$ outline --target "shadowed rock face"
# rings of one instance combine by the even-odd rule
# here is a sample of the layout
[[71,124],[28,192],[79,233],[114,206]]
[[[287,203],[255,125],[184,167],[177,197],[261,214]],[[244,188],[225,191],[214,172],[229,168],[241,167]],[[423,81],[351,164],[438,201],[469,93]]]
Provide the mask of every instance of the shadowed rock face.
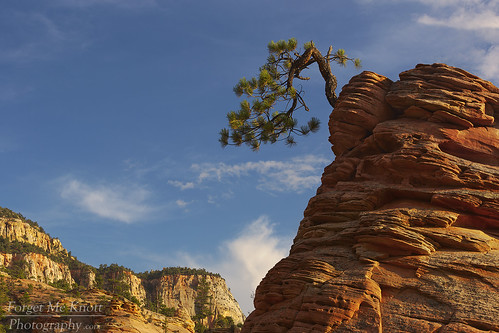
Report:
[[400,74],[400,81],[395,82],[371,72],[364,72],[354,78],[343,88],[329,122],[335,161],[325,169],[317,195],[310,200],[289,255],[270,270],[256,291],[255,310],[247,319],[243,332],[439,332],[468,332],[499,331],[499,121],[499,89],[490,83],[460,69],[441,64],[421,65]]

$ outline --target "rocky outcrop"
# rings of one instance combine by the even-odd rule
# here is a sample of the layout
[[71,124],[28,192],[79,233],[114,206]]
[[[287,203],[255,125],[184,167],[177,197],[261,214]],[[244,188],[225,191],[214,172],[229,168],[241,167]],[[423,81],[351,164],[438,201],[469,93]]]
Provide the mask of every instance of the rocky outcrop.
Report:
[[[194,317],[196,313],[195,308],[195,303],[197,295],[197,288],[202,275],[165,275],[160,278],[150,281],[149,284],[152,288],[151,294],[158,296],[162,303],[168,307],[179,308],[184,308],[191,317]],[[210,287],[209,294],[211,298],[211,311],[215,318],[221,316],[232,317],[234,324],[243,323],[245,318],[237,302],[229,290],[223,278],[213,275],[206,275],[205,278]]]
[[80,286],[84,288],[91,289],[95,287],[96,285],[96,275],[94,271],[91,267],[85,266],[87,267],[83,267],[75,268],[71,269],[71,274],[76,283]]
[[441,64],[421,65],[400,74],[400,80],[395,82],[375,73],[365,72],[355,77],[343,88],[330,119],[331,140],[336,157],[335,161],[325,169],[317,195],[310,200],[289,255],[270,270],[256,290],[255,310],[246,321],[243,332],[468,332],[499,331],[499,172],[499,88],[463,70]]
[[122,281],[126,283],[130,288],[130,294],[138,299],[141,303],[141,304],[145,304],[146,296],[147,298],[146,292],[144,288],[142,279],[141,279],[131,272],[129,271],[124,271]]
[[41,254],[35,253],[28,253],[23,255],[23,258],[27,264],[27,270],[28,274],[26,278],[40,282],[47,283],[51,283],[59,281],[64,281],[70,286],[74,285],[74,280],[72,278],[71,273],[67,265],[56,262],[52,260]]
[[[107,296],[114,297],[106,314],[98,320],[99,332],[162,332],[167,331],[193,333],[195,325],[191,318],[196,315],[195,304],[198,293],[197,288],[200,280],[203,275],[209,285],[210,309],[212,314],[202,322],[210,327],[221,316],[233,318],[235,324],[242,323],[245,318],[237,302],[228,289],[224,279],[201,269],[173,268],[175,272],[202,272],[206,274],[167,274],[162,271],[151,271],[147,273],[136,274],[124,267],[116,264],[102,265],[97,269],[79,261],[63,248],[59,240],[51,237],[35,222],[26,219],[21,215],[0,206],[0,274],[9,281],[25,279],[51,285],[57,288],[46,286],[39,289],[47,289],[47,294],[58,288],[69,289],[78,285],[79,289],[72,292],[78,294],[85,289],[91,294],[104,292]],[[160,314],[141,308],[137,304],[160,310],[162,305],[175,309],[175,314],[167,313]],[[72,299],[68,296],[60,301],[71,303]],[[110,291],[108,293],[95,287]],[[163,269],[172,272],[167,267]]]
[[0,253],[0,267],[9,268],[13,266],[17,262],[23,261],[26,264],[24,268],[25,272],[25,278],[48,284],[60,281],[63,281],[70,286],[74,284],[74,280],[73,280],[68,266],[54,261],[44,255],[37,253],[14,254],[10,253]]
[[0,217],[0,237],[8,240],[31,244],[40,248],[49,254],[58,255],[63,254],[61,255],[67,256],[68,254],[67,250],[63,247],[59,239],[51,237],[47,234],[25,222],[20,219],[14,218],[8,218]]
[[[74,283],[69,266],[62,262],[61,258],[69,258],[68,252],[62,245],[59,239],[51,237],[39,228],[19,218],[5,217],[0,217],[0,236],[5,252],[0,252],[0,266],[10,270],[16,265],[24,268],[26,278],[36,281],[46,283],[62,282],[71,287]],[[30,246],[12,246],[16,243],[21,244],[27,244]],[[5,240],[9,242],[4,244]]]
[[[154,273],[161,277],[152,279],[147,278],[143,279],[124,267],[114,264],[110,266],[105,265],[101,271],[80,262],[70,255],[58,239],[51,237],[33,222],[14,217],[20,215],[10,212],[7,208],[1,211],[10,213],[9,217],[0,217],[0,238],[3,248],[0,252],[0,267],[4,267],[11,275],[15,269],[18,276],[18,269],[25,271],[22,275],[28,279],[49,284],[56,282],[64,282],[68,286],[74,286],[75,282],[81,287],[90,289],[98,286],[105,289],[120,292],[128,297],[134,297],[141,305],[154,304],[158,306],[162,304],[176,309],[182,314],[187,314],[189,320],[182,319],[190,325],[191,317],[195,317],[195,304],[197,293],[197,288],[201,275],[191,274],[163,274],[159,271]],[[213,320],[221,316],[233,318],[235,324],[243,323],[245,318],[237,302],[229,291],[224,279],[216,275],[205,274],[207,282],[210,286],[211,308],[213,315],[207,320]],[[96,277],[96,272],[101,275]]]

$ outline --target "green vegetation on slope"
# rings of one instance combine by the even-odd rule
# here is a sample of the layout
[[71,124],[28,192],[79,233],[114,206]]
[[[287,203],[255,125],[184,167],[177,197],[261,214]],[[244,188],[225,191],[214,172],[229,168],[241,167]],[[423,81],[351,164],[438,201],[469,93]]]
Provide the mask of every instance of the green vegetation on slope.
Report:
[[42,227],[38,225],[38,223],[29,219],[25,218],[22,214],[13,212],[13,211],[7,208],[0,207],[0,217],[6,218],[19,219],[35,228],[42,232],[46,233]]
[[43,255],[58,263],[60,263],[68,265],[72,260],[70,256],[63,253],[54,254],[50,253],[44,249],[33,244],[24,242],[16,241],[11,241],[5,238],[0,237],[0,252],[3,253],[17,254],[34,253],[42,254]]
[[[136,297],[131,295],[131,288],[126,277],[127,273],[133,274],[142,280],[142,284],[148,292],[148,297],[154,294],[153,289],[154,281],[164,276],[183,275],[191,275],[201,276],[197,288],[198,296],[195,301],[196,305],[196,316],[192,319],[196,320],[196,332],[203,332],[206,328],[202,321],[207,317],[213,315],[210,310],[211,306],[210,286],[206,279],[206,275],[221,278],[219,273],[212,273],[204,269],[183,267],[167,267],[160,270],[152,270],[140,273],[135,273],[130,269],[114,263],[110,265],[102,264],[97,268],[81,262],[69,252],[67,254],[63,252],[55,254],[49,252],[40,247],[30,243],[16,240],[12,241],[0,236],[0,253],[7,253],[21,256],[12,261],[11,265],[2,269],[14,278],[26,278],[27,264],[22,255],[28,253],[35,253],[40,254],[58,263],[67,265],[77,285],[70,286],[67,281],[61,280],[50,283],[51,286],[58,288],[67,292],[79,294],[82,290],[80,278],[85,270],[95,273],[95,287],[108,291],[117,296],[125,298],[141,306],[169,317],[175,316],[177,309],[164,305],[161,299],[146,299],[145,304],[141,303]],[[0,218],[18,219],[49,236],[38,223],[26,218],[21,214],[0,206]],[[215,327],[234,327],[233,318],[220,316],[215,319]],[[2,286],[0,286],[0,300],[2,297]]]
[[221,278],[220,274],[216,273],[212,273],[204,269],[183,267],[167,267],[160,270],[153,270],[135,274],[144,280],[151,280],[158,279],[164,276],[171,275],[190,275],[213,276]]

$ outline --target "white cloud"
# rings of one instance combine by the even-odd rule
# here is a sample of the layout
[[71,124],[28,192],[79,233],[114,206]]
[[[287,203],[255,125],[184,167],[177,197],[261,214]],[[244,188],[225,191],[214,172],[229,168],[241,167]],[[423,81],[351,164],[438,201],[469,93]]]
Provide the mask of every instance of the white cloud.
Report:
[[425,14],[418,18],[418,23],[429,25],[442,26],[456,29],[469,30],[492,29],[499,29],[499,14],[492,9],[488,9],[477,11],[470,10],[463,8],[458,8],[448,17],[443,18],[439,17],[436,17]]
[[417,20],[417,22],[425,25],[442,26],[462,30],[499,29],[499,1],[470,0],[414,0],[430,7],[434,10],[431,14],[422,14]]
[[229,178],[240,178],[244,176],[257,176],[257,189],[276,192],[292,191],[298,192],[317,187],[320,182],[320,179],[324,166],[330,161],[325,158],[312,155],[300,156],[287,161],[264,161],[248,162],[236,164],[216,163],[210,163],[196,164],[192,165],[192,169],[198,173],[197,182],[199,184],[208,181],[222,181]]
[[[431,0],[411,0],[414,1],[419,2],[423,4],[431,6],[435,8],[439,8],[453,6],[474,6],[479,5],[484,2],[482,1],[484,0],[437,0],[439,1]],[[397,1],[399,0],[394,0]]]
[[483,53],[481,57],[482,61],[478,66],[480,71],[481,71],[484,78],[489,79],[499,79],[499,45],[495,45],[488,50],[481,53]]
[[195,268],[203,268],[209,271],[220,274],[225,280],[233,295],[246,315],[254,309],[252,295],[258,285],[272,267],[283,258],[287,256],[292,243],[292,236],[287,237],[276,234],[273,224],[267,216],[263,215],[242,228],[241,232],[232,239],[224,240],[214,254],[177,252],[174,259],[171,253],[164,254],[152,253],[139,248],[128,249],[123,253],[138,257],[149,263],[148,266],[164,267],[169,266],[183,266]]
[[195,186],[194,182],[183,182],[175,180],[169,180],[168,183],[169,184],[180,189],[181,190],[191,189],[195,187]]
[[180,200],[176,200],[176,202],[177,206],[181,208],[185,208],[189,203],[183,200],[179,199]]
[[65,179],[62,183],[60,194],[62,198],[87,211],[101,217],[128,223],[136,222],[152,211],[152,208],[144,203],[149,196],[149,192],[143,188],[137,187],[128,188],[120,185],[96,185],[92,186],[75,179]]
[[[255,289],[270,268],[271,268],[280,260],[287,255],[290,245],[288,241],[274,235],[274,228],[267,216],[262,216],[246,226],[239,236],[233,240],[226,242],[222,247],[222,251],[229,254],[228,260],[223,266],[221,270],[225,272],[224,276],[236,277],[245,280],[253,290]],[[235,266],[241,269],[237,272],[233,271]]]
[[276,235],[272,224],[268,217],[262,216],[257,219],[245,227],[244,229],[235,239],[228,241],[221,246],[221,252],[225,254],[218,264],[213,266],[213,270],[219,272],[226,280],[234,295],[245,313],[253,310],[253,302],[251,295],[269,270],[279,261],[288,255],[292,239]]
[[210,271],[220,273],[227,283],[232,293],[239,303],[245,314],[253,310],[253,301],[251,297],[257,286],[266,274],[278,261],[287,256],[291,243],[291,237],[283,237],[275,234],[274,227],[270,220],[267,216],[262,216],[247,225],[235,239],[228,240],[221,245],[216,258],[207,258],[203,256],[195,256],[184,253],[179,254],[181,261],[193,267],[203,267]]
[[416,0],[432,8],[432,14],[424,14],[418,17],[417,23],[429,26],[450,28],[459,32],[459,38],[452,38],[453,42],[452,49],[448,49],[447,52],[453,53],[455,58],[459,59],[465,63],[470,64],[477,69],[479,75],[490,80],[499,80],[499,1],[469,0],[447,0],[443,1],[423,0]]
[[383,35],[383,40],[374,39],[373,43],[366,48],[365,57],[365,62],[375,66],[379,69],[386,69],[385,73],[390,72],[394,67],[411,66],[417,63],[424,63],[441,62],[460,67],[497,84],[499,78],[497,45],[499,45],[499,1],[471,0],[375,0],[355,0],[362,5],[383,7],[383,9],[390,10],[388,6],[398,6],[404,16],[403,8],[406,3],[418,3],[423,6],[414,10],[408,19],[412,16],[413,20],[405,20],[402,25],[400,20],[387,21],[376,35]]

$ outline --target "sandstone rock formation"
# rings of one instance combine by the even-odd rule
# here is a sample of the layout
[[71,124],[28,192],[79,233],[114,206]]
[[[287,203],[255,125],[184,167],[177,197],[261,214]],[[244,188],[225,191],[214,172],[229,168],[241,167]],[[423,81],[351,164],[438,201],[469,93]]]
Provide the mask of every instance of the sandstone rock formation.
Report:
[[[2,304],[3,315],[0,319],[0,330],[11,332],[38,332],[53,333],[70,332],[93,333],[162,333],[166,332],[195,333],[194,324],[190,319],[180,314],[176,317],[169,317],[144,309],[139,309],[137,305],[125,299],[116,297],[112,294],[98,289],[86,290],[78,294],[70,293],[60,289],[49,286],[43,283],[25,279],[12,279],[7,276],[0,276],[0,289],[8,288],[8,293],[10,306]],[[27,290],[29,290],[30,302],[25,306],[33,306],[29,311],[29,321],[17,300],[22,299]],[[68,313],[72,316],[64,315]]]
[[50,256],[61,257],[68,257],[68,252],[62,245],[59,239],[51,237],[41,230],[17,218],[8,218],[0,217],[0,238],[12,242],[17,242],[31,245],[38,248],[42,253],[25,252],[23,253],[10,253],[0,252],[0,267],[6,268],[10,267],[17,262],[22,261],[27,264],[25,268],[26,277],[35,281],[46,283],[51,283],[59,281],[63,281],[70,286],[74,284],[69,267],[65,264],[53,260]]
[[[105,317],[101,326],[106,327],[105,332],[113,332],[117,326],[116,332],[161,332],[165,329],[182,332],[194,332],[194,324],[191,319],[196,315],[195,306],[198,283],[203,275],[208,283],[212,315],[207,318],[204,324],[209,325],[220,316],[232,317],[235,324],[244,323],[245,317],[222,277],[200,270],[207,274],[202,275],[191,273],[197,271],[186,269],[184,274],[173,274],[156,271],[137,275],[124,267],[114,264],[97,269],[80,262],[66,250],[58,239],[50,237],[35,223],[7,209],[0,207],[0,219],[0,268],[8,279],[21,277],[33,281],[72,288],[76,282],[79,287],[89,289],[99,287],[129,298],[135,297],[139,304],[160,305],[177,309],[175,317],[169,317],[143,309],[147,314],[147,321],[143,315],[139,315],[135,304],[123,299],[117,300],[113,311],[119,315],[111,315],[116,317],[111,326],[102,324],[110,319]],[[132,327],[139,324],[138,328]]]
[[59,239],[50,237],[49,235],[35,227],[34,227],[18,218],[8,218],[0,217],[0,237],[7,239],[10,241],[16,241],[34,245],[42,249],[48,253],[56,255],[59,254],[68,255],[67,250],[62,245]]
[[270,270],[255,292],[255,310],[246,321],[243,332],[472,332],[499,331],[499,121],[499,89],[490,83],[460,69],[441,64],[419,65],[414,69],[401,73],[397,83],[373,72],[364,72],[353,78],[342,90],[329,122],[335,161],[325,169],[317,195],[310,200],[289,255]]
[[143,304],[144,304],[147,297],[147,295],[143,285],[143,281],[134,274],[132,272],[126,271],[124,273],[124,282],[130,287],[130,291],[131,295],[136,297]]
[[[142,279],[136,276],[134,273],[127,270],[121,270],[115,272],[107,277],[108,279],[119,280],[129,286],[130,294],[138,299],[143,305],[148,301],[158,304],[164,304],[166,307],[185,310],[192,319],[196,314],[195,304],[198,293],[197,289],[199,282],[203,275],[195,274],[170,274],[160,275],[160,277],[151,279]],[[210,309],[213,315],[209,318],[214,319],[221,316],[233,318],[235,324],[244,323],[245,317],[236,300],[231,293],[222,277],[208,274],[204,276],[209,286],[210,304]]]
[[[152,288],[152,294],[157,295],[166,306],[176,308],[183,307],[192,318],[195,314],[195,302],[197,294],[197,287],[202,275],[166,275],[151,281],[149,283]],[[244,323],[245,317],[237,302],[229,290],[224,279],[214,275],[206,275],[206,281],[210,286],[211,310],[214,318],[221,316],[232,317],[235,324]]]
[[[53,283],[61,280],[65,282],[71,287],[74,283],[70,270],[67,265],[62,264],[54,261],[44,255],[37,253],[27,253],[22,255],[20,259],[26,261],[27,278],[36,281],[46,283]],[[4,256],[8,256],[10,254],[3,254]],[[9,266],[8,264],[4,266]]]
[[96,275],[94,271],[89,267],[77,267],[79,268],[75,268],[71,269],[71,275],[72,277],[78,285],[82,287],[87,289],[91,289],[95,287],[96,285]]

